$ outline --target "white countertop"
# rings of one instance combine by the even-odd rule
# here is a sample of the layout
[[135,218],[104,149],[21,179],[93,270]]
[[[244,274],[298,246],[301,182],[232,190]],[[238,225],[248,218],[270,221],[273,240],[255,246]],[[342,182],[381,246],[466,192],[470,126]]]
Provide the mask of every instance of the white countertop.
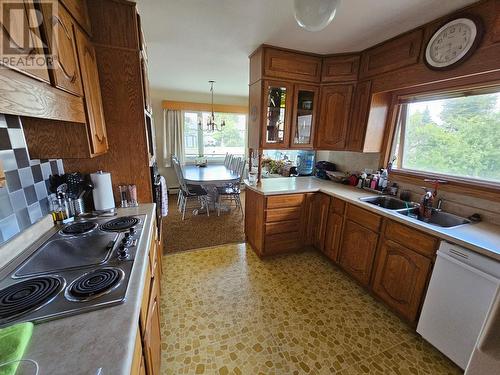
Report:
[[[138,329],[140,309],[144,284],[144,277],[148,261],[148,251],[153,228],[152,221],[155,210],[155,204],[143,204],[136,208],[118,209],[118,216],[139,215],[146,215],[143,232],[138,247],[129,281],[125,302],[122,304],[35,325],[31,340],[23,358],[38,361],[40,369],[39,375],[96,375],[101,367],[101,375],[129,375],[131,370],[136,334]],[[28,365],[22,365],[23,372],[18,371],[18,375],[30,375],[34,373],[33,368]]]
[[445,228],[425,223],[416,219],[404,216],[392,211],[359,200],[359,198],[376,195],[372,192],[312,177],[283,177],[285,178],[262,179],[260,186],[251,186],[245,181],[246,187],[264,195],[274,195],[296,193],[321,192],[339,198],[368,210],[436,236],[442,239],[462,246],[476,252],[500,261],[500,226],[483,222],[458,226],[451,228]]

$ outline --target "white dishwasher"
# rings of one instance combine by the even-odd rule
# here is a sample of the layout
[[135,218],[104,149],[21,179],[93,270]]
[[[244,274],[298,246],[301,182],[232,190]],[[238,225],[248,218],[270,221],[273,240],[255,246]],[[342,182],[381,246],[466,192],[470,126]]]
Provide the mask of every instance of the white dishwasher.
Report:
[[417,328],[418,333],[463,369],[466,367],[489,309],[497,290],[500,286],[500,262],[478,254],[458,246],[442,241],[438,250],[435,264]]

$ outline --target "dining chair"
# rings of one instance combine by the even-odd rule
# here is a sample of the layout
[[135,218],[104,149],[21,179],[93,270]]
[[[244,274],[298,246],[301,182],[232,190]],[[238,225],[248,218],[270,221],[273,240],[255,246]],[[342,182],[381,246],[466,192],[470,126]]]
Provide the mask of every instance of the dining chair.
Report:
[[174,168],[179,181],[182,198],[181,197],[180,210],[182,214],[182,220],[186,219],[185,218],[185,214],[188,203],[190,198],[192,199],[196,198],[200,205],[206,209],[207,216],[210,216],[209,211],[209,205],[208,194],[206,190],[201,186],[197,185],[190,185],[186,184],[180,165],[179,160],[173,160]]
[[[182,195],[182,191],[180,187],[179,186],[177,197],[177,208],[179,211],[180,213],[181,209],[181,201],[183,196]],[[172,155],[171,159],[174,166],[174,170],[176,174],[178,181],[180,180],[177,171],[175,164],[175,163],[180,164],[179,160],[176,155]]]
[[236,182],[228,184],[224,186],[217,187],[218,198],[217,211],[217,215],[220,216],[220,210],[223,198],[230,201],[230,202],[234,200],[236,207],[240,209],[242,216],[243,214],[243,209],[240,196],[241,194],[241,185],[244,178],[245,169],[246,165],[246,160],[243,158],[237,158],[237,166],[235,170],[239,176],[239,180]]
[[228,160],[230,155],[227,151],[224,162],[224,166],[228,167],[227,166],[228,164]]

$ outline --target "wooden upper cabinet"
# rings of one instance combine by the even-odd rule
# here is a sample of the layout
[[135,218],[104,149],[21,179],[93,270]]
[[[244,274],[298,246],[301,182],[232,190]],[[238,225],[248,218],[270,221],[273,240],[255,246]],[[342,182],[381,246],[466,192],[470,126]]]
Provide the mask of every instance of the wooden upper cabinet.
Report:
[[421,28],[410,32],[367,50],[362,53],[360,72],[361,79],[389,72],[409,65],[416,64],[419,60],[423,34],[423,29]]
[[316,128],[315,139],[316,148],[324,150],[343,150],[346,144],[350,110],[354,85],[350,84],[322,86],[320,96],[320,111],[319,122]]
[[371,273],[378,240],[378,234],[351,220],[346,220],[343,231],[339,262],[343,269],[356,279],[363,285],[368,285],[370,280]]
[[346,147],[347,150],[356,151],[363,151],[363,149],[367,127],[370,109],[371,99],[371,81],[364,81],[357,84],[354,96],[354,99],[352,109],[351,118]]
[[275,78],[296,80],[317,83],[319,83],[321,78],[321,59],[320,57],[288,51],[266,47],[264,47],[264,63],[263,72],[264,76]]
[[427,258],[413,251],[390,240],[385,240],[380,248],[373,286],[373,291],[380,297],[390,306],[397,311],[410,322],[416,322],[419,309],[423,299],[426,285],[431,266],[431,261]]
[[283,148],[288,148],[290,142],[292,108],[293,88],[293,84],[288,82],[276,81],[264,81],[263,113],[261,114],[263,117],[261,132],[261,147],[274,149]]
[[148,73],[148,69],[147,60],[143,57],[141,57],[141,69],[142,73],[143,93],[145,105],[145,109],[150,113],[152,113],[152,105],[150,91],[150,86]]
[[[2,63],[13,69],[45,82],[50,83],[48,69],[45,58],[36,58],[41,56],[44,57],[44,41],[37,16],[33,0],[25,0],[22,2],[12,2],[2,1],[2,11],[1,44],[1,51]],[[43,64],[39,65],[43,60]]]
[[74,23],[73,19],[63,7],[59,7],[56,13],[50,4],[44,3],[42,7],[45,20],[45,27],[51,52],[55,57],[53,67],[51,71],[54,86],[79,96],[83,96],[83,92],[76,48],[76,44],[74,30]]
[[87,5],[87,0],[60,0],[64,6],[70,13],[74,18],[79,25],[90,35],[91,33],[91,24],[88,12]]
[[319,87],[317,86],[300,84],[294,84],[293,107],[293,114],[291,132],[291,143],[289,147],[303,149],[313,147],[315,123],[317,122],[317,117],[319,112],[318,108],[319,104]]
[[360,55],[356,54],[357,55],[350,55],[332,56],[324,58],[322,64],[322,71],[321,82],[340,82],[353,81],[357,81],[360,61]]
[[107,152],[108,148],[108,143],[104,116],[97,64],[97,59],[94,47],[90,42],[87,36],[79,29],[75,28],[78,55],[85,98],[89,139],[92,151],[92,155],[95,156]]

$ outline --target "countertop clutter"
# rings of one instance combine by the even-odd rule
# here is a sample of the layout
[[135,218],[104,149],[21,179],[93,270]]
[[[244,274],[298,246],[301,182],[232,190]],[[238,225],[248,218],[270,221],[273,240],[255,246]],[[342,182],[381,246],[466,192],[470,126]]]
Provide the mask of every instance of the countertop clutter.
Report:
[[263,179],[260,185],[254,187],[245,181],[246,187],[264,195],[272,195],[320,192],[339,198],[368,210],[436,236],[440,238],[464,247],[489,257],[500,260],[500,227],[492,224],[483,222],[464,225],[453,228],[447,228],[431,225],[413,218],[401,215],[359,200],[359,198],[375,195],[372,192],[323,180],[313,177],[293,177],[287,178]]
[[[65,375],[126,374],[130,374],[134,358],[134,352],[143,296],[148,270],[148,251],[154,238],[155,222],[155,204],[143,204],[138,207],[119,209],[117,217],[145,215],[143,232],[138,245],[124,303],[118,305],[60,319],[50,321],[35,325],[30,343],[23,358],[36,361],[40,369],[40,374]],[[32,375],[33,369],[28,366],[24,366],[20,375]],[[20,263],[23,259],[22,251],[15,261]]]

